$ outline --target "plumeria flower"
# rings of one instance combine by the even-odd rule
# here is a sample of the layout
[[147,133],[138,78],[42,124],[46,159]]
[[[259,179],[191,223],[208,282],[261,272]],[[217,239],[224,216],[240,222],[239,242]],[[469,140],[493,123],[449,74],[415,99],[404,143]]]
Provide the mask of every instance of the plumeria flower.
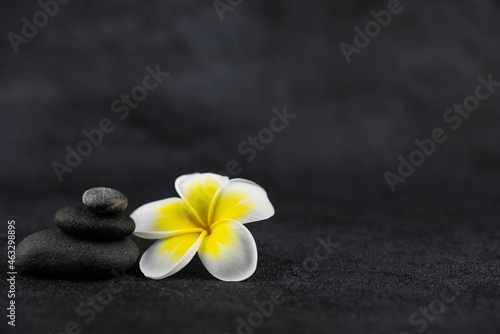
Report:
[[239,281],[247,279],[255,272],[257,263],[257,248],[253,237],[244,224],[267,219],[273,216],[275,211],[264,189],[249,180],[235,179],[230,180],[226,177],[209,173],[202,174],[197,173],[179,177],[175,182],[175,188],[181,198],[169,198],[149,203],[140,207],[131,214],[136,224],[135,235],[148,239],[159,239],[143,255],[140,261],[140,268],[146,277],[154,279],[162,279],[176,273],[186,266],[197,253],[207,270],[218,279],[225,281]]

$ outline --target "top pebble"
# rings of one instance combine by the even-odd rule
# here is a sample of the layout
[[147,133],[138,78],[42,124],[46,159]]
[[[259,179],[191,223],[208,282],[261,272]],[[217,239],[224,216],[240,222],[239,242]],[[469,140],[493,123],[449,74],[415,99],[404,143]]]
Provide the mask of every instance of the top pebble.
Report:
[[100,187],[88,189],[82,196],[83,204],[91,210],[98,213],[116,213],[122,211],[127,207],[128,201],[126,197],[120,192],[112,188]]

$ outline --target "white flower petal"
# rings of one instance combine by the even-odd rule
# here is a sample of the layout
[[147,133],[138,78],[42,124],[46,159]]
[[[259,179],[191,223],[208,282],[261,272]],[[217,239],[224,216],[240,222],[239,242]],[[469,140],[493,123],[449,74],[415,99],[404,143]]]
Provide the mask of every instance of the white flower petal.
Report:
[[131,215],[136,224],[136,228],[134,234],[142,238],[151,239],[160,239],[184,233],[203,232],[202,226],[193,215],[190,209],[182,199],[178,198],[169,198],[161,200],[148,203],[135,210]]
[[275,211],[264,189],[255,183],[244,179],[232,179],[223,185],[215,197],[210,210],[209,223],[217,223],[218,221],[228,219],[235,220],[243,224],[267,219],[273,216]]
[[209,210],[215,195],[221,186],[228,182],[229,179],[227,177],[211,173],[196,173],[179,177],[175,182],[175,187],[180,197],[186,201],[200,222],[208,227],[207,223]]
[[143,255],[139,264],[141,270],[146,277],[153,279],[162,279],[176,273],[189,263],[196,253],[201,243],[206,232],[201,233],[190,233],[173,236],[168,238],[156,241]]
[[255,272],[257,263],[257,248],[253,237],[246,227],[234,220],[224,220],[216,223],[211,226],[211,233],[204,238],[198,251],[199,256],[203,264],[212,275],[221,280],[226,281],[241,281],[247,279]]

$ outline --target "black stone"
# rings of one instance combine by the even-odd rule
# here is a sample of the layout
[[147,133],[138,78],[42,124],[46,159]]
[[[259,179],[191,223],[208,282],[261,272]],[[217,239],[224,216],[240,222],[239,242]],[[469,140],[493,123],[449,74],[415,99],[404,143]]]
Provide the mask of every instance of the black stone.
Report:
[[140,254],[139,248],[131,238],[125,238],[118,241],[110,242],[87,241],[75,238],[59,230],[43,230],[29,236],[20,242],[16,250],[16,266],[21,273],[38,276],[65,278],[80,278],[84,279],[109,277],[113,277],[113,269],[120,270],[125,270],[131,267],[138,261]]
[[128,215],[123,213],[109,214],[102,214],[96,213],[85,207],[75,206],[61,208],[55,215],[55,222],[57,226],[69,234],[76,237],[85,238],[95,240],[114,240],[122,238],[133,233],[135,229],[135,224],[132,218]]
[[92,210],[99,213],[114,213],[122,211],[127,207],[128,201],[126,197],[120,192],[111,188],[99,187],[88,189],[83,195],[82,198],[83,204]]

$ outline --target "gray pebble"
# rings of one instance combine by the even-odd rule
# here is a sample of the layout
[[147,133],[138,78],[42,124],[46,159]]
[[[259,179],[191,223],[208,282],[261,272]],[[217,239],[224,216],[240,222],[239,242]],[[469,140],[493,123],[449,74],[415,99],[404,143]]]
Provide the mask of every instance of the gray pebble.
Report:
[[60,209],[55,216],[55,222],[58,227],[67,233],[75,237],[97,240],[114,240],[122,238],[133,233],[135,229],[135,223],[130,216],[121,212],[113,214],[102,214],[96,213],[85,207],[77,206],[70,206]]
[[116,190],[111,188],[101,187],[93,188],[86,190],[82,197],[83,204],[93,211],[100,213],[114,213],[122,211],[127,207],[128,201],[126,197],[120,192]]
[[87,241],[75,238],[59,230],[55,229],[40,231],[29,236],[19,243],[16,250],[16,265],[21,273],[39,276],[44,276],[60,278],[71,278],[82,279],[112,277],[114,268],[119,271],[129,269],[138,261],[140,254],[139,248],[133,240],[127,237],[118,241],[110,242]]

